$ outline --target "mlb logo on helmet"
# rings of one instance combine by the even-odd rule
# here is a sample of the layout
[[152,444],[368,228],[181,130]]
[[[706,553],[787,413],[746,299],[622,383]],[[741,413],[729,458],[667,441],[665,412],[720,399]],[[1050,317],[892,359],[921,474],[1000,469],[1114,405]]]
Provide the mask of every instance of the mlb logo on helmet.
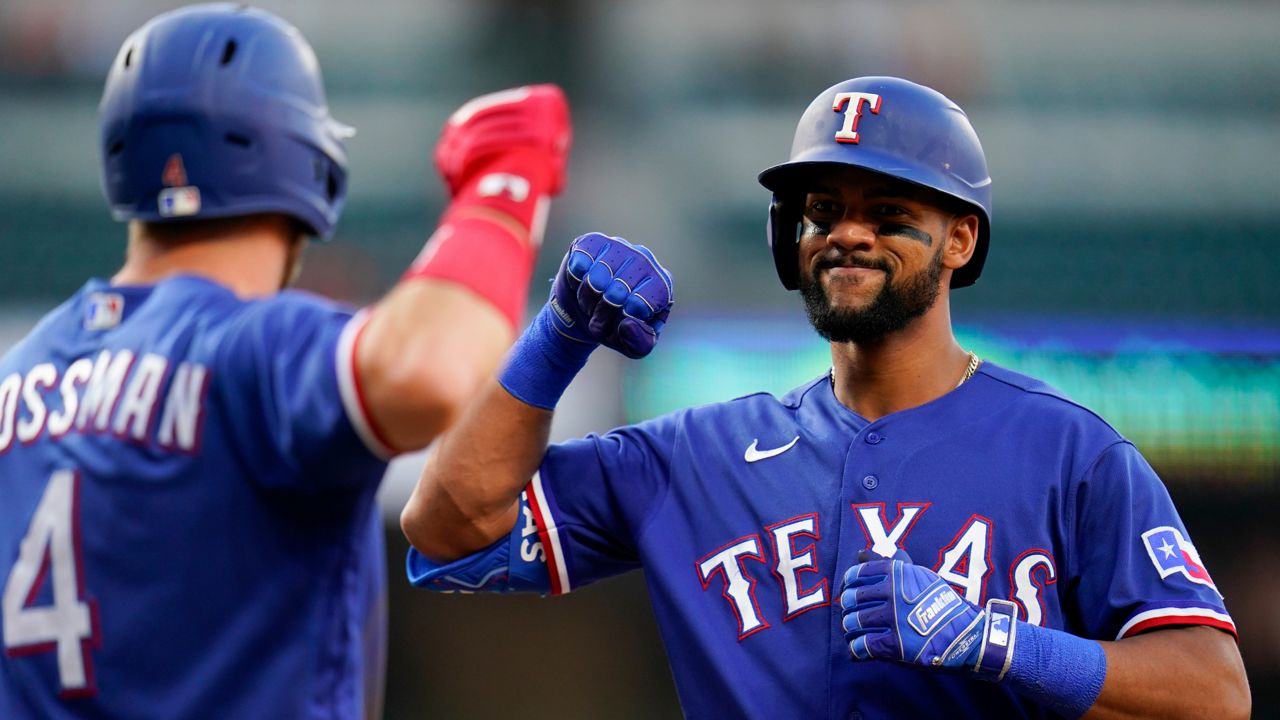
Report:
[[1184,538],[1180,530],[1167,526],[1161,526],[1144,532],[1142,536],[1147,551],[1162,579],[1174,574],[1181,574],[1193,582],[1208,586],[1216,591],[1216,586],[1209,575],[1192,543]]
[[93,293],[88,297],[85,309],[84,326],[86,330],[103,330],[112,328],[118,325],[122,319],[124,304],[124,298],[119,293]]
[[164,217],[182,217],[198,214],[201,208],[201,199],[199,189],[193,186],[189,186],[184,164],[181,154],[175,153],[167,159],[162,175],[162,182],[165,187],[159,194],[157,202],[158,212]]

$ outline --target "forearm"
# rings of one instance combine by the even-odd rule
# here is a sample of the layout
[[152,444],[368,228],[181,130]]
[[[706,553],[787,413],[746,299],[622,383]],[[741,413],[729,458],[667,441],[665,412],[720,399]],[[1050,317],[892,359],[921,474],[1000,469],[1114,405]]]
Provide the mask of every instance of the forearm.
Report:
[[528,230],[512,216],[490,208],[454,203],[419,257],[388,296],[370,311],[370,319],[355,341],[355,367],[363,399],[374,430],[390,448],[402,451],[423,448],[449,425],[495,369],[514,336],[514,329],[523,314],[534,251]]
[[1107,658],[1107,676],[1100,695],[1085,717],[1100,720],[1127,718],[1210,718],[1224,720],[1250,717],[1250,694],[1244,668],[1234,640],[1226,633],[1207,627],[1190,627],[1160,630],[1114,642],[1101,643]]
[[1164,629],[1114,642],[1098,642],[1019,622],[1013,663],[1003,681],[1014,690],[1066,716],[1109,719],[1132,718],[1211,718],[1223,720],[1249,717],[1249,696],[1247,682],[1235,643],[1228,635],[1212,628],[1200,627]]
[[544,307],[511,350],[501,374],[486,386],[480,399],[465,411],[461,420],[430,457],[412,497],[401,516],[402,530],[419,553],[435,562],[448,562],[489,545],[511,529],[516,521],[518,495],[537,468],[546,447],[553,409],[561,394],[586,361],[595,344],[568,339],[551,326],[549,305]]
[[553,412],[520,402],[495,381],[488,382],[478,401],[466,410],[454,429],[443,437],[427,463],[417,487],[401,515],[401,527],[412,546],[431,561],[445,563],[482,549],[510,532],[517,519],[519,495],[537,469],[546,448]]

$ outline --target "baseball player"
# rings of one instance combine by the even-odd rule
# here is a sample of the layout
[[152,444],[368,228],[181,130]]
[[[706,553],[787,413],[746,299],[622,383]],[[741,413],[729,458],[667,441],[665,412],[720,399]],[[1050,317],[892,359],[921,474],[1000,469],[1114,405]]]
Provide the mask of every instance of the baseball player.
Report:
[[562,186],[571,130],[565,96],[554,86],[530,86],[479,98],[458,109],[445,126],[434,157],[453,199],[421,256],[379,304],[358,314],[324,299],[286,289],[307,237],[328,238],[340,216],[347,188],[346,127],[330,118],[315,55],[297,30],[274,15],[236,4],[195,5],[158,16],[126,39],[110,70],[100,108],[103,188],[115,219],[129,222],[127,260],[114,278],[91,280],[0,359],[0,613],[0,718],[233,718],[379,718],[385,649],[385,559],[374,493],[389,456],[431,442],[494,370],[514,336],[549,201]]
[[1231,618],[1160,481],[1133,445],[1098,417],[1040,382],[985,361],[957,345],[950,326],[948,291],[977,281],[989,247],[991,183],[978,139],[961,108],[931,89],[897,78],[867,77],[845,81],[819,94],[801,118],[789,161],[762,172],[760,182],[772,191],[770,244],[782,284],[800,290],[814,328],[831,343],[833,369],[780,399],[764,393],[686,410],[604,434],[544,447],[555,402],[594,347],[602,344],[636,358],[651,351],[672,304],[671,277],[645,248],[596,233],[575,240],[555,279],[550,301],[517,342],[507,366],[435,453],[402,516],[411,582],[428,589],[563,592],[642,566],[685,714],[699,718],[851,718],[1113,716],[1244,717],[1250,700]]

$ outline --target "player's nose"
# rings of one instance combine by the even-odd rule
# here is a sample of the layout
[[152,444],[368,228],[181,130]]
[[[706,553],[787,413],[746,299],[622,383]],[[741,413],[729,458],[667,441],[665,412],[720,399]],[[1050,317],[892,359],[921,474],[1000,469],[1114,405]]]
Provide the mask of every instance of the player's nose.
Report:
[[876,243],[876,228],[872,223],[857,217],[846,217],[834,223],[827,237],[829,242],[844,249],[851,250],[868,249]]

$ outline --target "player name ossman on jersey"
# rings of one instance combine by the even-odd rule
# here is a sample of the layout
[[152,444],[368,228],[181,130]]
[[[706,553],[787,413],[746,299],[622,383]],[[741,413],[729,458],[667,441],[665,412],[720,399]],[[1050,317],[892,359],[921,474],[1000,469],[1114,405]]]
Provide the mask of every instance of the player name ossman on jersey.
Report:
[[198,448],[208,370],[202,363],[182,362],[177,365],[163,397],[158,393],[169,371],[170,359],[150,351],[139,356],[127,349],[100,351],[95,358],[80,358],[63,369],[51,362],[38,363],[25,373],[13,373],[0,380],[0,453],[15,443],[28,444],[45,434],[55,440],[70,432],[107,433],[139,443],[152,443],[164,449],[191,452]]

